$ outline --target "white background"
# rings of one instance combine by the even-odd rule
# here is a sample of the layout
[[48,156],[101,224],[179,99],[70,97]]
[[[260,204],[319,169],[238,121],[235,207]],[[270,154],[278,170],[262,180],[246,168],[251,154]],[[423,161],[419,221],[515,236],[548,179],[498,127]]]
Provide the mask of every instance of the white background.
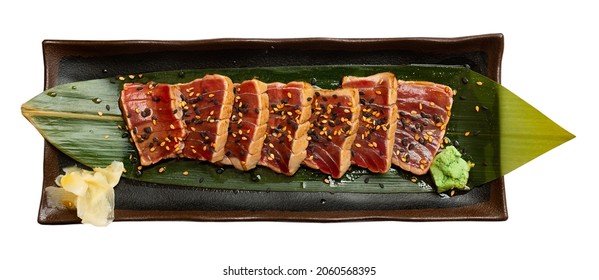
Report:
[[[97,1],[90,5],[84,2],[48,1],[33,4],[26,1],[3,1],[0,5],[0,68],[3,100],[0,112],[4,127],[1,138],[0,255],[0,279],[108,279],[236,279],[222,276],[222,268],[243,266],[256,267],[377,266],[377,275],[367,279],[598,279],[596,268],[598,247],[597,215],[596,164],[587,162],[588,158],[598,157],[596,135],[598,45],[596,41],[598,21],[595,9],[577,1],[543,2],[532,6],[495,4],[487,5],[480,1],[413,1],[409,3],[372,1],[329,3],[325,1],[304,1],[300,4],[264,3],[255,0],[236,3],[213,1],[209,4],[191,4],[174,1],[135,3],[131,1]],[[43,226],[36,223],[42,180],[42,138],[20,113],[20,105],[43,90],[43,67],[41,43],[43,39],[148,39],[179,40],[236,37],[452,37],[502,32],[505,36],[502,83],[578,137],[507,175],[506,182],[509,220],[505,222],[359,222],[330,224],[271,222],[199,223],[185,222],[120,222],[101,229],[87,225]],[[306,276],[289,279],[311,279]]]

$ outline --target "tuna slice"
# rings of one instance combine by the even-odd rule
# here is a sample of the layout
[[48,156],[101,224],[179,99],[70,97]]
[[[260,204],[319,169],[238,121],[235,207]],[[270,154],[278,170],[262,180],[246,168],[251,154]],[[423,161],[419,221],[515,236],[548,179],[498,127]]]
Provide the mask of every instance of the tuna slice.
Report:
[[225,154],[224,147],[226,142],[233,101],[234,97],[233,92],[233,84],[229,78],[221,75],[207,75],[204,77],[193,81],[189,83],[176,85],[179,91],[178,93],[182,100],[181,104],[181,108],[183,112],[183,118],[187,126],[188,134],[185,140],[185,146],[181,155],[186,158],[202,160],[212,162],[217,162],[222,160]]
[[173,109],[178,106],[180,102],[179,95],[175,94],[176,89],[169,85],[151,82],[146,84],[132,83],[125,84],[120,97],[120,104],[129,132],[139,154],[139,158],[141,166],[147,166],[155,163],[163,159],[174,158],[180,154],[184,146],[182,141],[186,136],[185,125],[181,118],[183,114],[178,110]]
[[439,149],[446,130],[446,126],[450,118],[453,99],[453,92],[450,87],[429,82],[409,82],[399,81],[397,91],[398,123],[395,138],[393,164],[416,175],[421,175],[427,173],[434,157]]
[[293,175],[298,169],[306,156],[306,148],[308,145],[307,134],[311,112],[311,104],[314,94],[314,90],[308,83],[300,82],[291,82],[287,84],[279,83],[274,83],[268,84],[267,92],[269,100],[269,117],[267,125],[266,137],[262,149],[261,158],[258,164],[269,168],[276,172],[288,175]]
[[359,100],[361,107],[361,113],[359,126],[356,139],[352,148],[352,163],[376,173],[386,173],[390,169],[392,156],[395,133],[397,122],[397,81],[392,73],[380,73],[367,77],[357,77],[347,76],[343,78],[342,85],[343,88],[356,88],[359,92]]
[[359,125],[360,106],[358,90],[351,88],[347,89],[329,90],[320,90],[316,91],[312,104],[312,114],[309,122],[310,126],[308,133],[309,144],[307,148],[307,156],[303,163],[312,168],[317,169],[326,174],[330,174],[334,178],[341,178],[349,168],[351,164],[351,151]]
[[227,141],[225,145],[225,156],[221,163],[231,165],[240,170],[249,170],[255,168],[261,157],[261,152],[266,134],[267,123],[269,114],[268,107],[268,95],[266,94],[267,86],[266,84],[257,80],[250,80],[234,86],[235,95],[228,131]]

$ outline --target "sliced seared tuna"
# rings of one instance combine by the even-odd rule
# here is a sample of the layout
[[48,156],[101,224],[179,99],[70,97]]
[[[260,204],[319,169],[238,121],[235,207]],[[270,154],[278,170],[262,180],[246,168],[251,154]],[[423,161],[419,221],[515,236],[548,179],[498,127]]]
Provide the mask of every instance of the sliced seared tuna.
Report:
[[330,174],[334,178],[341,178],[349,168],[351,164],[351,151],[359,125],[360,107],[358,90],[351,88],[346,89],[330,90],[316,90],[312,105],[312,114],[309,122],[310,126],[308,133],[309,144],[307,148],[307,156],[303,163],[312,168],[317,169],[326,174]]
[[177,157],[181,152],[184,146],[182,141],[186,136],[185,124],[182,119],[182,112],[176,109],[181,101],[172,86],[165,84],[158,84],[151,82],[146,84],[134,83],[129,83],[125,84],[120,97],[120,104],[129,132],[139,154],[139,158],[141,166],[148,166],[164,159]]
[[446,130],[446,126],[450,118],[453,99],[453,92],[450,87],[429,82],[409,82],[399,81],[397,90],[398,122],[395,138],[395,142],[393,158],[393,163],[403,169],[418,175],[427,173],[440,146]]
[[264,166],[268,167],[276,172],[288,175],[293,175],[298,169],[306,156],[306,148],[308,145],[307,134],[311,112],[311,105],[314,95],[314,90],[308,83],[302,82],[291,82],[287,84],[279,83],[274,83],[268,84],[267,92],[269,99],[269,116],[267,127],[266,138],[262,147],[261,158],[258,164]]
[[343,78],[342,85],[343,88],[354,88],[359,91],[361,110],[360,122],[356,139],[352,148],[352,163],[376,173],[386,173],[390,169],[393,151],[393,147],[397,120],[397,82],[393,73],[380,73],[367,77],[357,77],[347,76]]
[[204,77],[193,81],[189,83],[176,85],[179,91],[179,95],[182,99],[181,106],[183,113],[183,119],[187,126],[188,134],[185,140],[182,156],[186,158],[202,160],[212,162],[217,162],[222,160],[225,154],[224,147],[226,142],[230,116],[231,116],[233,99],[233,85],[229,77],[219,75],[207,75]]
[[267,84],[254,79],[254,80],[245,81],[240,84],[234,84],[234,90],[235,96],[230,119],[227,141],[225,145],[225,155],[221,163],[235,166],[235,168],[242,170],[247,170],[255,168],[261,157],[262,148],[266,134],[267,123],[269,114],[269,109],[268,96],[266,92],[267,88]]

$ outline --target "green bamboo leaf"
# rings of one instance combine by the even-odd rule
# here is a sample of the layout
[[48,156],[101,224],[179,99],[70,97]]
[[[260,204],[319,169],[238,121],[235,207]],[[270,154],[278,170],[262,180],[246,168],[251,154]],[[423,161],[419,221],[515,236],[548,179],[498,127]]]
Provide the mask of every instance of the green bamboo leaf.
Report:
[[501,114],[500,123],[500,128],[501,136],[500,140],[501,162],[501,173],[506,174],[548,151],[574,138],[575,136],[558,125],[536,109],[517,96],[513,94],[503,87],[499,87],[498,94]]
[[471,170],[469,186],[478,186],[499,177],[573,137],[531,106],[500,85],[481,75],[462,67],[413,65],[409,66],[325,66],[190,70],[149,73],[109,79],[92,80],[61,85],[45,91],[24,104],[21,111],[48,141],[66,154],[82,164],[90,167],[107,165],[114,160],[123,161],[128,172],[123,176],[145,182],[209,188],[271,191],[315,191],[381,193],[408,192],[433,192],[434,188],[429,175],[416,176],[394,168],[388,174],[372,174],[360,168],[353,168],[340,180],[323,180],[328,177],[317,171],[302,167],[293,177],[281,175],[260,167],[248,172],[242,172],[230,167],[222,167],[190,160],[175,160],[165,161],[138,173],[136,169],[136,151],[124,133],[118,98],[123,83],[132,81],[143,82],[182,83],[213,73],[227,75],[235,81],[257,78],[265,82],[301,80],[308,81],[321,88],[336,88],[344,75],[364,76],[391,70],[399,79],[429,81],[448,85],[457,91],[447,132],[450,143],[458,148],[466,159],[477,165]]

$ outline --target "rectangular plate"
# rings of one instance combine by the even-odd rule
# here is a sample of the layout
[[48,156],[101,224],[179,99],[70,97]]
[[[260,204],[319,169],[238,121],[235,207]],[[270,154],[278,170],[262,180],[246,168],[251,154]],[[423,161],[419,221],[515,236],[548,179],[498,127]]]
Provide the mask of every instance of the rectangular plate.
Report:
[[[66,41],[48,40],[43,42],[46,89],[64,83],[116,76],[120,74],[187,69],[319,65],[384,65],[419,64],[468,65],[473,70],[499,82],[503,42],[503,34],[486,35],[455,38],[333,39],[329,38],[285,39],[222,39],[195,41]],[[452,220],[506,220],[508,216],[506,207],[504,181],[502,177],[462,195],[444,199],[436,193],[373,194],[312,192],[282,192],[232,191],[149,184],[123,178],[115,190],[116,204],[115,221],[181,220],[204,221],[264,220],[291,221],[408,220],[415,221]],[[64,166],[72,166],[75,162],[46,142],[44,158],[44,187],[52,185]],[[48,208],[43,190],[37,222],[44,224],[80,223],[75,212]]]

